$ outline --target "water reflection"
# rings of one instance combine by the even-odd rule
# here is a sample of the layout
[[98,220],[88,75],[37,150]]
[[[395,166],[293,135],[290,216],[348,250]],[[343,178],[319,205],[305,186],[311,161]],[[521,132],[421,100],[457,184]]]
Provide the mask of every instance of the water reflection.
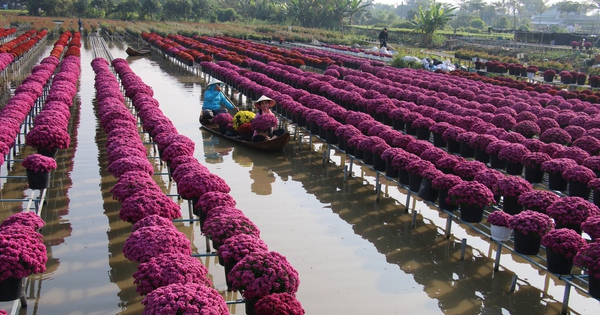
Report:
[[209,164],[217,164],[223,162],[223,156],[227,156],[234,148],[230,146],[223,142],[230,142],[226,140],[222,142],[219,137],[210,133],[206,131],[202,131],[202,141],[204,152],[205,162]]
[[[560,311],[561,305],[554,299],[545,295],[540,289],[521,282],[514,294],[509,293],[513,272],[502,270],[498,272],[493,272],[493,259],[471,247],[467,247],[466,260],[460,260],[461,240],[446,238],[440,228],[419,213],[416,217],[415,227],[412,226],[412,215],[405,213],[405,208],[395,200],[384,196],[377,203],[373,185],[366,184],[361,178],[350,178],[347,183],[343,183],[343,170],[337,165],[328,164],[324,166],[320,160],[310,156],[320,153],[300,151],[292,146],[287,146],[284,153],[289,163],[272,164],[272,171],[282,177],[291,176],[292,180],[301,182],[304,189],[325,204],[330,204],[331,211],[352,226],[355,233],[370,241],[390,264],[396,265],[404,272],[411,275],[429,297],[437,300],[440,308],[445,314],[466,314],[501,313],[505,311],[516,314],[546,314]],[[394,290],[394,287],[382,287],[381,290]]]

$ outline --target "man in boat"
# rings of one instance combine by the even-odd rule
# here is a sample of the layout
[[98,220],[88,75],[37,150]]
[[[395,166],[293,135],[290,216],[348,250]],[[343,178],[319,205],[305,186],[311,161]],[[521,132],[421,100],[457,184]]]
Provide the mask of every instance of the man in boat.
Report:
[[[202,112],[200,118],[201,121],[207,121],[211,122],[213,117],[221,113],[226,113],[228,109],[238,111],[239,109],[229,101],[229,100],[222,92],[222,88],[223,82],[213,78],[208,84],[205,92],[203,101]],[[225,105],[225,108],[221,107]]]

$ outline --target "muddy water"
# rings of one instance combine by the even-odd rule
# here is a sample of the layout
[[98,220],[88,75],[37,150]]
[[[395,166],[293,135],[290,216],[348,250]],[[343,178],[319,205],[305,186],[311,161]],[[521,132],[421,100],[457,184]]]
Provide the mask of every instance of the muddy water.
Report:
[[[535,268],[528,262],[504,252],[499,272],[492,271],[496,246],[473,230],[453,225],[451,239],[445,238],[446,215],[420,201],[410,200],[408,214],[405,207],[406,191],[387,181],[382,181],[383,196],[377,202],[375,192],[375,173],[355,163],[351,178],[344,182],[343,168],[349,161],[342,153],[332,150],[330,162],[322,163],[324,145],[305,136],[288,144],[282,152],[271,154],[253,151],[199,130],[198,117],[204,77],[191,75],[158,55],[128,58],[125,53],[127,42],[107,42],[113,58],[127,58],[132,69],[152,87],[164,113],[173,121],[178,131],[196,142],[195,157],[228,182],[239,207],[261,230],[261,236],[272,250],[284,254],[299,273],[301,282],[297,296],[309,315],[335,314],[558,314],[560,310],[564,287],[561,281]],[[119,203],[112,199],[109,191],[116,181],[108,172],[104,148],[106,136],[98,125],[95,114],[91,47],[87,41],[82,49],[82,73],[78,97],[80,110],[74,118],[71,148],[58,152],[59,169],[54,173],[42,214],[48,225],[43,230],[50,260],[47,272],[28,278],[26,292],[29,306],[19,314],[142,314],[141,297],[136,293],[132,278],[137,266],[123,257],[122,249],[132,227],[118,218]],[[210,256],[203,260],[216,287],[229,302],[242,298],[238,293],[227,292],[223,268]],[[3,179],[1,194],[3,199],[27,197],[31,193],[24,179]],[[194,253],[206,253],[205,240],[196,224],[176,223],[177,227],[191,239]],[[574,314],[591,314],[599,303],[573,290],[570,303]],[[167,170],[155,159],[156,179],[166,194],[176,194],[176,186],[163,173]],[[0,206],[0,220],[22,209],[23,204],[3,202]],[[25,175],[18,163],[8,171],[6,163],[2,168],[2,174]],[[243,304],[229,306],[232,314],[245,314]],[[459,256],[463,237],[469,241],[464,260]],[[512,278],[516,273],[519,277],[514,294],[509,292]],[[188,217],[188,203],[179,199],[184,217]],[[412,226],[412,210],[417,211],[416,224]],[[10,310],[11,304],[0,302],[0,308]],[[18,158],[29,154],[29,148],[24,148]]]

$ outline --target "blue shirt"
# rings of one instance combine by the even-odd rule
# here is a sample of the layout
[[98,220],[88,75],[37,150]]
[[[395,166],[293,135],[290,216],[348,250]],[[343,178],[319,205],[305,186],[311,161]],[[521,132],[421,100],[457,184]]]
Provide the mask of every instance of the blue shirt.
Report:
[[212,84],[205,92],[202,109],[204,110],[208,109],[209,110],[217,110],[221,108],[221,104],[224,104],[227,108],[231,109],[235,108],[233,104],[219,91],[215,90],[216,84]]

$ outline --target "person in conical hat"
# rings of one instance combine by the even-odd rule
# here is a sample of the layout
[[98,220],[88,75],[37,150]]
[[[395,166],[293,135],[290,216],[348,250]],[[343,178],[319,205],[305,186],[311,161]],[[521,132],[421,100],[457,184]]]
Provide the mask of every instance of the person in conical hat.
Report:
[[[227,109],[234,110],[238,111],[238,108],[230,102],[228,98],[223,94],[221,90],[223,82],[214,78],[212,78],[209,82],[204,93],[204,97],[201,116],[200,120],[206,120],[210,121],[215,116],[221,113],[226,113]],[[225,108],[221,107],[225,105]]]
[[[272,99],[265,95],[262,95],[259,99],[254,102],[254,106],[257,110],[256,116],[255,118],[261,115],[273,115],[275,118],[275,113],[271,112],[271,108],[276,105],[276,101]],[[267,139],[273,139],[284,134],[286,132],[282,129],[272,130],[275,128],[271,128],[266,135],[262,135],[255,131],[253,135],[253,141],[256,142],[263,141]],[[254,140],[260,138],[261,135],[266,139],[262,140]]]

